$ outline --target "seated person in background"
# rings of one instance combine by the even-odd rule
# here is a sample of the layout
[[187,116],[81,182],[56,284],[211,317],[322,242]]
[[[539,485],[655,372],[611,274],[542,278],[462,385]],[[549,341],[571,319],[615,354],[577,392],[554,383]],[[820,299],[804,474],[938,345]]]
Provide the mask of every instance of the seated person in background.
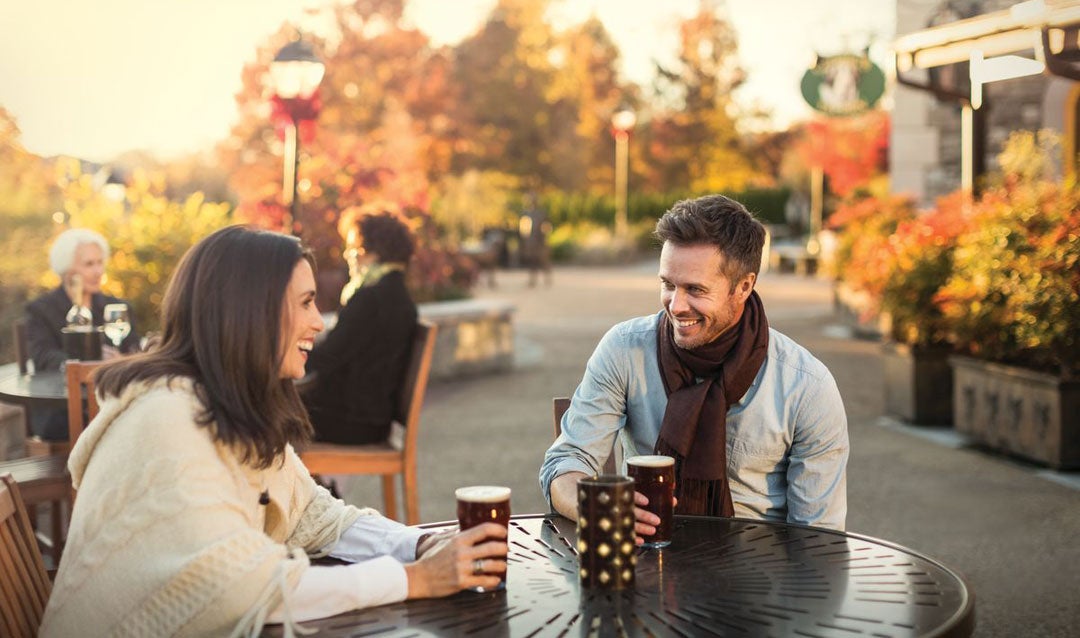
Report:
[[373,214],[363,214],[354,221],[348,233],[346,259],[349,263],[351,278],[342,293],[342,305],[336,325],[311,353],[307,368],[315,375],[314,385],[303,394],[318,441],[341,444],[365,444],[386,441],[398,407],[401,382],[408,363],[417,317],[417,309],[405,286],[405,270],[414,250],[414,240],[408,227],[393,213],[383,211]]
[[[678,202],[658,222],[655,235],[663,242],[659,271],[662,312],[618,324],[605,335],[594,352],[562,422],[562,434],[547,451],[540,472],[541,487],[556,512],[576,520],[576,481],[602,468],[617,437],[626,455],[663,454],[675,458],[676,513],[763,519],[843,529],[846,515],[846,466],[849,449],[845,410],[835,382],[827,367],[791,339],[770,328],[755,286],[766,230],[739,202],[716,195]],[[640,537],[654,534],[657,517],[638,506],[636,532]],[[635,496],[639,506],[648,502],[640,493]]]
[[[90,309],[94,326],[101,326],[104,322],[103,314],[105,305],[124,301],[100,292],[109,255],[108,243],[99,233],[86,229],[77,228],[64,231],[53,241],[49,256],[51,269],[62,279],[57,288],[39,297],[26,306],[26,318],[29,352],[37,371],[57,370],[67,358],[60,332],[67,324],[67,314],[75,303]],[[129,312],[132,329],[119,348],[119,352],[133,352],[138,349],[139,337],[135,329],[133,313]],[[69,295],[75,280],[81,280],[81,299],[72,299]],[[108,359],[116,356],[118,350],[107,343],[103,348],[104,358]]]
[[[101,288],[109,252],[107,241],[98,233],[88,229],[76,228],[62,232],[53,242],[49,255],[51,269],[62,279],[57,288],[39,297],[27,305],[25,318],[29,353],[36,371],[59,370],[67,357],[63,344],[61,331],[67,324],[67,314],[76,303],[90,310],[93,325],[100,326],[104,321],[103,313],[106,304],[125,303],[121,299],[103,294]],[[30,427],[33,434],[49,441],[62,441],[68,438],[67,410],[63,408],[39,408],[32,411]],[[130,333],[121,344],[119,351],[106,342],[102,349],[103,358],[110,359],[122,352],[127,353],[137,351],[139,342],[133,315],[129,308]]]
[[[257,636],[266,622],[293,623],[410,598],[445,596],[473,586],[495,587],[506,566],[505,529],[491,522],[466,531],[430,535],[337,500],[313,481],[293,448],[307,440],[312,430],[293,382],[304,375],[307,354],[323,322],[316,306],[312,257],[294,237],[233,226],[216,232],[187,251],[167,289],[162,308],[163,339],[153,350],[107,363],[95,377],[102,410],[76,442],[68,464],[77,493],[66,546],[40,632],[43,637],[126,634],[153,636]],[[354,564],[312,567],[308,557],[329,555]]]

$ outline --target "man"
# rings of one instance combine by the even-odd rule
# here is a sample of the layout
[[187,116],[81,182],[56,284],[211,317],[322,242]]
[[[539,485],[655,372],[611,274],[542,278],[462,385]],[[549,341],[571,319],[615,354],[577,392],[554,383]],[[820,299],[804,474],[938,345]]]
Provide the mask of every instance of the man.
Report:
[[[657,223],[656,236],[663,242],[659,273],[663,311],[618,324],[605,335],[593,354],[562,423],[562,434],[547,452],[540,472],[541,486],[556,512],[576,520],[577,504],[576,481],[601,469],[617,437],[626,455],[661,453],[676,458],[676,513],[756,518],[843,529],[845,524],[848,445],[845,411],[833,377],[823,364],[785,335],[771,329],[755,287],[766,229],[742,205],[726,197],[716,195],[678,202]],[[658,518],[640,507],[648,502],[640,493],[636,495],[637,536],[653,535]]]

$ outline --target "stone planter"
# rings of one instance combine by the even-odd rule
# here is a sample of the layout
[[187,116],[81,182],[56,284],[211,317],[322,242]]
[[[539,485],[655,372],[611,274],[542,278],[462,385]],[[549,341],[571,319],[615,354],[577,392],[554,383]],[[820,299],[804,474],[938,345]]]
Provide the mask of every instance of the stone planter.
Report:
[[953,355],[949,360],[954,370],[954,423],[956,429],[993,448],[1043,463],[1057,469],[1080,469],[1080,381],[1064,381],[1058,376],[1017,367]]
[[858,338],[875,340],[880,339],[891,333],[891,317],[886,313],[869,313],[868,309],[872,304],[870,297],[867,293],[856,290],[842,281],[836,281],[833,288],[833,299],[834,311],[842,322],[851,328],[853,335]]
[[502,373],[512,370],[514,361],[513,315],[516,308],[508,302],[486,299],[461,300],[418,304],[419,316],[439,326],[439,331],[436,341],[430,375],[432,379],[446,379],[475,374]]
[[902,344],[889,342],[883,345],[884,360],[885,408],[887,413],[917,425],[950,425],[953,421],[953,371],[949,364],[950,349],[937,347],[915,348]]

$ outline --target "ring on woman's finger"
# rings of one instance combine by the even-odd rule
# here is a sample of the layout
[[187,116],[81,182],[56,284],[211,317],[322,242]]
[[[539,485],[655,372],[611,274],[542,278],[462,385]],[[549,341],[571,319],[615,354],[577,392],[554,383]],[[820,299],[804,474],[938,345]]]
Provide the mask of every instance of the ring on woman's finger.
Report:
[[483,559],[475,559],[473,562],[473,575],[480,575],[484,573],[483,564]]

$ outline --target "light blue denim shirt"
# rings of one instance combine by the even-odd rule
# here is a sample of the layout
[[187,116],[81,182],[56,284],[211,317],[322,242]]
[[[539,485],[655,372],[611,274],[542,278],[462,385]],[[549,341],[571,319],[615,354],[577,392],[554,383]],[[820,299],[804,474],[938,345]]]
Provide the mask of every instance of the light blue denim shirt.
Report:
[[[849,450],[845,409],[834,379],[824,364],[784,334],[770,329],[767,357],[749,391],[727,411],[727,471],[736,517],[784,521],[843,530],[846,516],[846,467]],[[550,502],[550,484],[555,477],[574,470],[594,474],[604,465],[617,437],[625,456],[652,453],[668,401],[657,362],[657,314],[620,323],[607,332],[590,358],[583,378],[562,421],[562,433],[546,453],[539,475],[541,487]]]

